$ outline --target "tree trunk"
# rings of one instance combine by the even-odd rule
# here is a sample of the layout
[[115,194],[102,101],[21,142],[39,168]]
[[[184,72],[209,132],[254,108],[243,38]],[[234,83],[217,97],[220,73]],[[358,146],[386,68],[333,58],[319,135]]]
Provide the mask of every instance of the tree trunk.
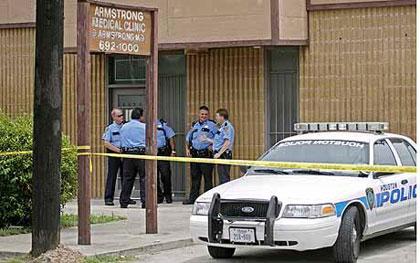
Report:
[[56,248],[60,241],[60,198],[61,134],[63,59],[63,30],[64,8],[63,0],[36,0],[36,44],[35,67],[34,124],[33,161],[32,238],[32,255],[36,257],[45,252]]

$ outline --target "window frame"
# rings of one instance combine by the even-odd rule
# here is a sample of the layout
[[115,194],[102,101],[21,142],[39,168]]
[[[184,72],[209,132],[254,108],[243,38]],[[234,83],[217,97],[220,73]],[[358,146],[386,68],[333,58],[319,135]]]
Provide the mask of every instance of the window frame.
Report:
[[144,57],[140,56],[124,55],[118,54],[115,54],[107,56],[107,77],[106,81],[109,88],[127,88],[131,87],[136,88],[146,88],[147,83],[146,75],[144,79],[135,79],[137,78],[129,79],[116,79],[117,63],[123,61],[130,63],[135,60],[144,61],[146,70],[147,72],[147,62]]
[[[416,167],[417,165],[417,152],[416,147],[415,147],[410,143],[408,141],[408,146],[412,148],[413,149],[415,153],[414,160]],[[411,156],[411,151],[410,154]]]

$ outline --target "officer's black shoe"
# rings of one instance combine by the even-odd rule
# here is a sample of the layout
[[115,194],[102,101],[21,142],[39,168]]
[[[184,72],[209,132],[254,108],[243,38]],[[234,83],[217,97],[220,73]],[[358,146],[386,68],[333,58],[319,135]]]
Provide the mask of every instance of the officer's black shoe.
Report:
[[189,205],[194,204],[194,201],[188,199],[183,201],[183,205]]
[[142,202],[141,208],[144,209],[146,208],[146,206],[144,202]]
[[163,203],[164,199],[163,197],[159,198],[158,197],[157,203],[159,204]]
[[137,202],[132,199],[129,199],[129,200],[128,204],[131,205],[135,205],[136,203]]
[[171,196],[167,196],[165,197],[166,203],[168,203],[169,204],[173,202],[173,201]]
[[113,201],[107,200],[109,201],[105,201],[105,205],[108,206],[114,206],[114,205]]
[[120,204],[120,208],[128,208],[128,204]]

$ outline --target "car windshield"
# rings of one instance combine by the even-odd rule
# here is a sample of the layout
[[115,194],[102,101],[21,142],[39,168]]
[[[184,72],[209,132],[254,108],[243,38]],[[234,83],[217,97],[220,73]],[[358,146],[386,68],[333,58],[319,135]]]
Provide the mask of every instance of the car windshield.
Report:
[[[280,142],[262,156],[260,160],[266,161],[289,162],[329,163],[340,164],[369,164],[369,144],[362,142],[339,140],[298,140],[296,141],[288,141]],[[357,172],[347,172],[331,171],[312,169],[297,169],[258,167],[252,167],[248,170],[248,174],[260,174],[264,173],[283,174],[300,174],[323,175],[341,175],[364,176],[366,173],[355,171]]]

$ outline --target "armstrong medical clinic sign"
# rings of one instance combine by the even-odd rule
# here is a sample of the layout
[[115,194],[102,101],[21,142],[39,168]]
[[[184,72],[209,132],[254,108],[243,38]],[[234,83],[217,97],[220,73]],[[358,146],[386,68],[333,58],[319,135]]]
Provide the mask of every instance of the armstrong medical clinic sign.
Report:
[[95,52],[115,53],[137,55],[149,56],[151,52],[151,13],[147,11],[133,10],[117,7],[103,6],[93,2],[90,6],[89,15],[89,19],[90,51]]
[[[157,115],[158,49],[158,9],[153,7],[131,6],[108,2],[100,2],[93,0],[77,0],[77,140],[77,144],[81,146],[88,146],[91,142],[91,76],[91,53],[98,53],[102,57],[113,54],[123,54],[133,56],[143,56],[146,60],[146,94],[147,100],[146,131],[146,155],[157,155],[156,145],[157,135],[156,123]],[[78,157],[78,245],[91,245],[90,213],[91,181],[90,159],[92,155],[85,153]],[[157,195],[155,190],[157,183],[157,169],[156,160],[146,160],[146,234],[154,234],[158,233],[157,216]]]

